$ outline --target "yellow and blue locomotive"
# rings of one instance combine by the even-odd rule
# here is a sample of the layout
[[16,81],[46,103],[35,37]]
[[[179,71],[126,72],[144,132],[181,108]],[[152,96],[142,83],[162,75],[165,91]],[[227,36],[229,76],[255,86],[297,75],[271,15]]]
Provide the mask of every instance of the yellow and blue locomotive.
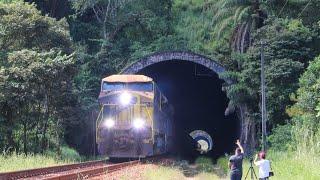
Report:
[[102,107],[97,120],[96,141],[97,141],[99,154],[107,156],[111,158],[135,158],[151,156],[163,154],[169,151],[172,147],[172,118],[173,110],[168,101],[156,85],[152,78],[142,75],[112,75],[102,79],[101,90],[99,97],[99,102]]

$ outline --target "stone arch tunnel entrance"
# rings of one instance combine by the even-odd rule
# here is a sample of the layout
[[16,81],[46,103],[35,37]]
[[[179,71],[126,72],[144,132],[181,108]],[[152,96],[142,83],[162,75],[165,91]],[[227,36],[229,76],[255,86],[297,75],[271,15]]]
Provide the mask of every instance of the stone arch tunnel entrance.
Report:
[[228,104],[228,100],[225,94],[222,90],[222,84],[226,81],[219,79],[218,74],[223,73],[225,70],[221,65],[210,59],[200,55],[188,52],[167,52],[154,54],[138,61],[125,69],[122,74],[142,74],[151,77],[157,84],[160,89],[166,96],[174,108],[174,142],[177,154],[185,158],[194,160],[200,153],[195,150],[192,137],[188,134],[195,130],[201,130],[206,132],[212,137],[212,150],[207,153],[209,157],[216,158],[230,152],[236,147],[234,143],[240,133],[240,124],[235,114],[225,115],[225,111]]

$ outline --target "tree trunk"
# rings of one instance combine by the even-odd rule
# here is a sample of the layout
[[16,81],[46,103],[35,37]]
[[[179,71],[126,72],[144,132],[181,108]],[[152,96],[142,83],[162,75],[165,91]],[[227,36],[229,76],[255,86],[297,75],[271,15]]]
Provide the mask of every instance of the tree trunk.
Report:
[[[49,0],[50,10],[50,16],[52,17],[56,17],[58,13],[57,12],[57,2],[58,4],[57,0],[51,0],[50,2]],[[62,3],[64,2],[59,2]]]
[[23,147],[25,155],[27,155],[27,124],[25,120],[23,123]]
[[57,142],[57,148],[56,146],[57,150],[57,153],[58,157],[61,157],[61,144],[62,144],[61,140],[63,137],[62,138],[63,134],[62,136],[63,132],[61,122],[61,121],[59,118],[56,123],[56,132],[55,130],[56,134]]
[[240,51],[241,53],[245,53],[250,44],[247,43],[249,43],[250,35],[249,29],[250,29],[249,27],[251,23],[250,20],[248,23],[247,21],[243,34],[242,32],[242,37],[240,45],[240,48],[241,46]]
[[36,128],[35,141],[34,152],[38,153],[40,151],[40,147],[42,146],[39,145],[40,141],[39,135],[41,132],[41,122],[40,124],[42,116],[40,115],[41,113],[41,104],[42,103],[38,102],[37,111],[39,114],[38,118],[37,119],[37,123],[35,127]]
[[14,125],[13,112],[11,108],[11,107],[8,106],[7,103],[3,106],[3,115],[5,119],[5,124],[6,128],[5,133],[6,131],[7,145],[7,150],[12,151],[16,148],[15,146],[15,142],[13,136],[13,127]]
[[46,94],[45,99],[45,115],[44,119],[45,121],[42,132],[42,136],[41,151],[44,152],[46,150],[47,146],[46,132],[47,132],[49,117],[49,107],[48,107],[49,105],[48,100],[49,102],[48,94]]
[[235,45],[236,49],[234,49],[238,52],[242,53],[241,51],[242,47],[241,46],[241,42],[242,36],[244,36],[243,32],[246,26],[246,23],[242,23],[240,27],[238,33],[237,31],[236,46]]
[[249,116],[250,112],[248,106],[245,104],[243,104],[238,107],[238,117],[240,118],[241,126],[241,132],[240,139],[243,144],[244,144],[245,151],[247,155],[251,155],[253,152],[255,148],[257,143],[256,134],[256,125],[254,121],[250,115]]

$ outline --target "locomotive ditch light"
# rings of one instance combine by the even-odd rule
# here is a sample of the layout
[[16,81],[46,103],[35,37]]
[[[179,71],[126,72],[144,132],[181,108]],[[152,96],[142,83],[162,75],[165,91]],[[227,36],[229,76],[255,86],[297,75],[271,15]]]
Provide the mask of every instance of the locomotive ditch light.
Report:
[[106,119],[104,122],[104,126],[108,128],[112,128],[115,124],[115,121],[113,119],[109,118],[110,119]]
[[125,106],[131,103],[132,99],[131,93],[130,95],[128,92],[124,92],[120,95],[119,99],[120,103]]
[[144,120],[140,118],[136,118],[135,120],[134,118],[133,125],[135,129],[139,129],[143,128],[145,124]]

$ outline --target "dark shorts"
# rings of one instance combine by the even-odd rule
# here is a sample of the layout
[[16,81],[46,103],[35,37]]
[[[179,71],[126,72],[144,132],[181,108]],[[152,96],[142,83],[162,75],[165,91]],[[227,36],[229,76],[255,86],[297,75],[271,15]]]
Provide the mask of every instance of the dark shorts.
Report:
[[270,178],[267,177],[265,178],[259,178],[259,180],[268,180]]
[[231,171],[230,174],[230,179],[233,180],[241,180],[242,176],[242,172],[238,171]]

